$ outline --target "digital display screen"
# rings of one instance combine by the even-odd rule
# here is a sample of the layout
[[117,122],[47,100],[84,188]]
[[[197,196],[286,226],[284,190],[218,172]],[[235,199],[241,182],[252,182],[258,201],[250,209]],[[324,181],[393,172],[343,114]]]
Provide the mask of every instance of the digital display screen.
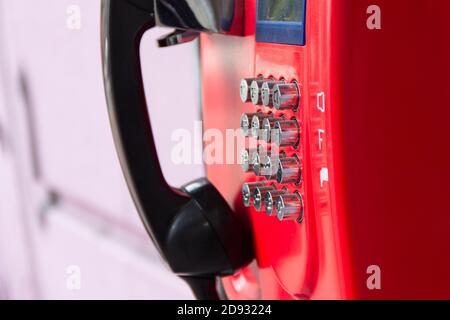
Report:
[[257,0],[256,42],[262,42],[303,46],[306,42],[305,34],[306,22],[306,10],[307,0]]
[[303,15],[303,11],[304,7],[303,0],[259,0],[258,5],[258,20],[268,21],[285,22],[301,22]]

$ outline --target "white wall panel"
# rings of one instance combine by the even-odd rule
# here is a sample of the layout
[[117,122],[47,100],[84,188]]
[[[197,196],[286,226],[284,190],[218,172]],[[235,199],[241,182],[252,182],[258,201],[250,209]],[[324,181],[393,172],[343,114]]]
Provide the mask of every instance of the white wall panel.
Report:
[[[43,299],[190,299],[192,296],[187,286],[159,262],[155,262],[148,252],[125,241],[94,222],[88,224],[79,220],[66,208],[54,208],[48,212],[44,232],[39,239],[38,248],[41,293]],[[78,276],[73,267],[79,268],[80,284],[79,290],[75,284],[74,277]]]

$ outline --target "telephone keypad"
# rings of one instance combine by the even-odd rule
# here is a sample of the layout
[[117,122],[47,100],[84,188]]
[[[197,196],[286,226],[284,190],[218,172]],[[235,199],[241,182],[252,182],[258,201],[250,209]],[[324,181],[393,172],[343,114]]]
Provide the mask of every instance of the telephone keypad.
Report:
[[275,216],[281,221],[296,221],[300,223],[303,219],[303,199],[299,189],[302,178],[302,158],[297,154],[301,139],[301,125],[293,115],[297,110],[300,104],[300,91],[299,84],[295,81],[288,83],[283,79],[277,80],[270,78],[255,77],[241,80],[240,92],[241,100],[245,103],[250,102],[260,108],[254,113],[244,113],[241,118],[241,128],[244,135],[252,141],[256,140],[259,145],[257,149],[247,148],[242,151],[241,156],[242,165],[244,172],[250,173],[255,176],[256,182],[244,183],[242,190],[243,201],[245,207],[253,207],[256,212],[264,212],[269,216]]

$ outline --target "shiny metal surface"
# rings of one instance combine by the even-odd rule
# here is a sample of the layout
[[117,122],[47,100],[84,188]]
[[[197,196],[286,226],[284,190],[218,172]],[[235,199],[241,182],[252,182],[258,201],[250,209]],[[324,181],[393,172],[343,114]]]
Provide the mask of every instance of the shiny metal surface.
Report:
[[254,79],[252,78],[245,78],[247,79],[242,79],[240,83],[240,97],[242,102],[244,103],[251,102],[250,89],[251,84]]
[[264,197],[267,192],[276,190],[276,186],[273,184],[265,186],[261,187],[257,187],[253,192],[253,196],[252,194],[253,200],[253,205],[256,211],[260,212],[263,208],[263,205]]
[[273,118],[273,114],[271,113],[268,114],[256,115],[252,117],[250,135],[253,137],[257,139],[260,137],[260,133],[265,119],[271,119]]
[[283,187],[283,189],[270,191],[265,193],[264,198],[264,205],[266,214],[270,216],[273,214],[276,208],[275,207],[276,205],[275,200],[277,197],[287,193],[287,188]]
[[263,187],[265,184],[265,182],[256,182],[252,183],[247,183],[243,184],[242,189],[242,191],[243,203],[245,207],[250,207],[253,203],[253,199],[252,195],[255,189],[259,187]]
[[281,147],[288,146],[296,147],[300,141],[300,131],[298,123],[296,119],[291,120],[277,121],[274,126],[274,127],[271,131],[271,136],[272,142]]
[[159,47],[167,47],[175,45],[187,43],[192,41],[198,38],[200,34],[198,31],[184,30],[176,30],[172,32],[159,38],[157,41]]
[[271,154],[261,158],[261,160],[259,172],[259,176],[263,176],[264,177],[268,180],[276,180],[278,169],[279,161],[280,157],[283,157],[283,154]]
[[265,80],[255,79],[257,80],[252,81],[250,89],[251,100],[254,106],[262,105],[261,94],[262,85],[264,84]]
[[257,149],[243,149],[241,153],[241,165],[244,172],[249,172],[254,171],[254,156],[258,154]]
[[282,117],[278,117],[280,118],[270,118],[264,119],[259,134],[259,139],[260,139],[266,142],[270,142],[271,140],[272,131],[277,121],[281,121],[285,118]]
[[277,216],[280,221],[284,221],[284,220],[301,222],[303,219],[303,200],[300,193],[296,192],[291,194],[285,194],[281,195],[276,198],[276,206]]
[[261,163],[261,159],[259,153],[254,153],[251,160],[253,168],[253,172],[254,172],[256,176],[260,176]]
[[238,35],[242,35],[243,31],[244,4],[243,0],[155,0],[155,16],[157,25],[161,26],[172,27],[179,29],[228,34]]
[[265,115],[261,112],[259,111],[255,113],[246,113],[242,114],[240,121],[240,127],[242,131],[245,136],[249,136],[250,132],[252,118],[255,116],[263,116]]
[[261,89],[261,98],[263,105],[269,107],[273,107],[273,98],[272,98],[274,90],[274,86],[277,84],[283,84],[286,82],[282,81],[272,81],[271,80],[264,82],[264,83]]
[[298,184],[301,180],[302,174],[302,170],[300,161],[296,155],[292,156],[294,157],[284,158],[279,160],[278,165],[277,178],[277,182],[282,184],[287,183],[294,183]]
[[273,102],[273,106],[278,110],[297,110],[300,102],[300,90],[298,84],[295,82],[287,84],[276,84],[273,89],[273,96],[272,98]]

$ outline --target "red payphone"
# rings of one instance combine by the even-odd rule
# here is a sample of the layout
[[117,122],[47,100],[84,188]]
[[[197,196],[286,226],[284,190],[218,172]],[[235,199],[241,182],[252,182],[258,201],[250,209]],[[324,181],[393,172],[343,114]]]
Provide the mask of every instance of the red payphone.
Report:
[[[450,127],[447,123],[450,97],[450,5],[448,1],[329,0],[161,1],[103,1],[103,51],[106,91],[116,143],[129,186],[147,229],[171,268],[188,282],[199,298],[266,299],[333,299],[450,298],[450,232],[450,212],[445,201],[450,179]],[[160,45],[179,44],[200,35],[203,114],[204,127],[225,130],[239,127],[246,138],[241,165],[210,164],[207,168],[207,179],[194,182],[179,191],[167,186],[161,174],[146,111],[137,49],[142,32],[156,24],[176,27],[175,32],[160,40]],[[161,190],[157,198],[148,191],[156,188]]]

